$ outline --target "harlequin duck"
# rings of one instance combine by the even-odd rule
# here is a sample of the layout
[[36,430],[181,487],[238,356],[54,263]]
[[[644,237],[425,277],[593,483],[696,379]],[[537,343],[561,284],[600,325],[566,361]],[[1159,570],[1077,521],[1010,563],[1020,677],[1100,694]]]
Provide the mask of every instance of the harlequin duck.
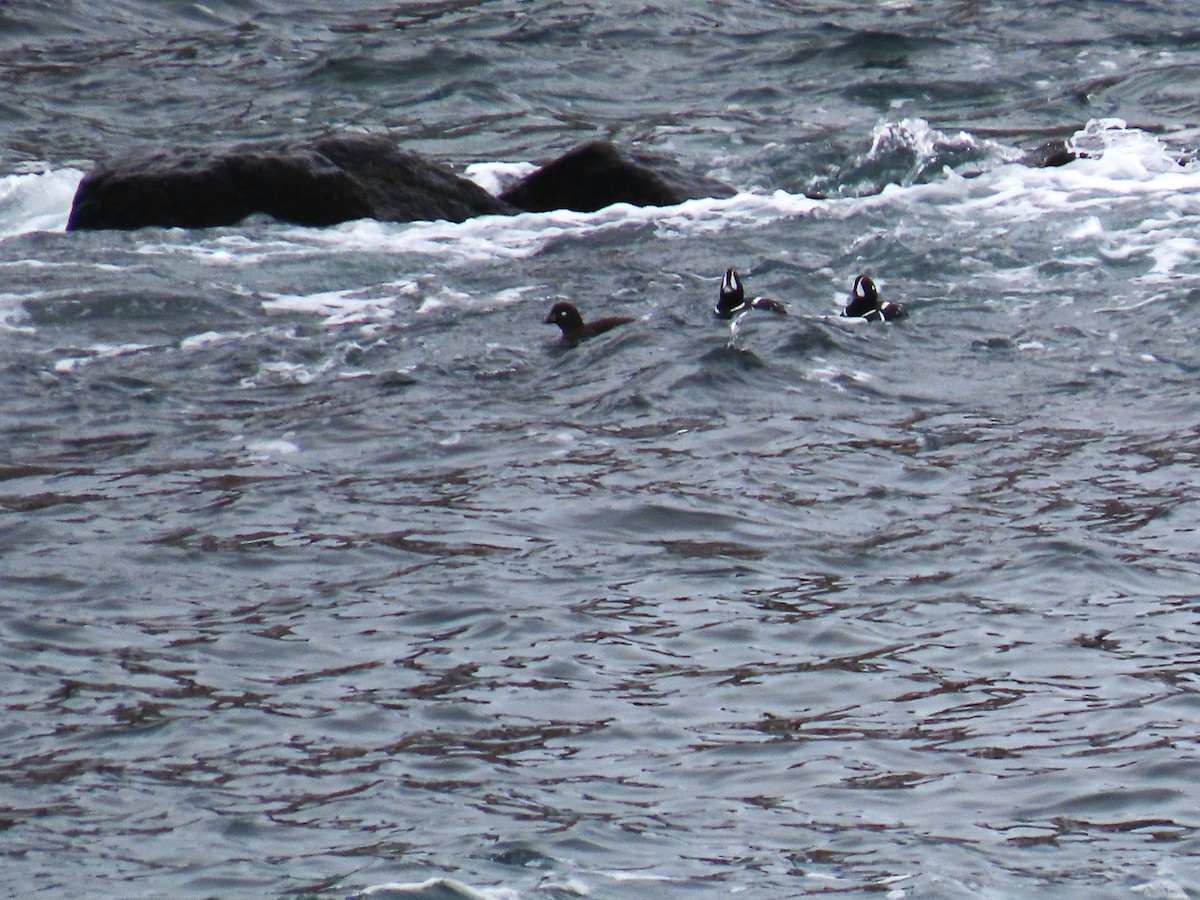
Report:
[[721,285],[718,302],[714,308],[714,316],[723,319],[730,319],[751,309],[763,310],[786,315],[786,308],[781,302],[765,297],[756,297],[746,301],[744,287],[736,270],[728,268]]
[[867,321],[891,321],[905,317],[908,313],[900,304],[892,302],[880,302],[877,288],[872,279],[863,273],[856,277],[853,285],[851,297],[841,315],[845,317],[863,318]]
[[572,346],[582,341],[596,336],[620,325],[633,321],[632,317],[605,317],[586,324],[578,309],[569,302],[562,301],[555,303],[544,320],[544,324],[554,324],[560,326],[563,341]]

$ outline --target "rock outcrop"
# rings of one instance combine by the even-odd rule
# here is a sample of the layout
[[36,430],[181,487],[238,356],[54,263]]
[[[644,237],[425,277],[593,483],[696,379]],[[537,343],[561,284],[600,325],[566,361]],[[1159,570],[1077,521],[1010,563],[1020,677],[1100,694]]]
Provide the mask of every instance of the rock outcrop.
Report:
[[733,196],[735,189],[712,179],[679,173],[663,160],[627,153],[606,142],[587,142],[544,166],[497,197],[439,163],[396,147],[388,138],[357,135],[337,135],[306,142],[238,145],[221,149],[163,149],[131,154],[101,163],[81,181],[73,203],[67,230],[161,227],[201,228],[232,225],[260,213],[284,222],[308,226],[325,226],[356,219],[373,218],[385,221],[463,221],[474,216],[560,209],[589,212],[620,202],[641,206],[670,206],[696,197]]
[[579,146],[535,171],[499,195],[501,200],[523,211],[542,212],[558,209],[592,212],[616,203],[655,207],[671,206],[691,199],[734,196],[735,189],[721,182],[701,176],[691,176],[675,171],[664,161],[647,155],[627,153],[607,142],[593,141]]
[[219,150],[156,150],[102,162],[79,183],[67,229],[134,229],[148,226],[198,228],[236,224],[250,215],[264,214],[284,222],[310,226],[324,226],[367,217],[390,221],[440,220],[461,221],[478,215],[511,213],[516,211],[472,182],[456,175],[447,167],[397,147],[385,138],[343,134],[303,143],[241,145]]

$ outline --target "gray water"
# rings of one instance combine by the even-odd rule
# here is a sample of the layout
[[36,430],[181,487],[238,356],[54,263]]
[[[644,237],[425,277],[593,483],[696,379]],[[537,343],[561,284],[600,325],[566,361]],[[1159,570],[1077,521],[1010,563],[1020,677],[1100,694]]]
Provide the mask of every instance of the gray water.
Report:
[[[582,4],[497,1],[299,8],[278,2],[31,4],[0,10],[0,380],[0,894],[57,897],[417,896],[426,898],[1167,897],[1200,896],[1197,802],[1200,634],[1197,456],[1200,431],[1200,167],[1196,163],[1200,35],[1188,10],[1162,3]],[[492,183],[594,136],[653,150],[736,185],[738,196],[663,209],[307,229],[261,221],[198,232],[64,233],[73,187],[95,158],[132,146],[307,136],[331,127],[368,129]],[[541,320],[556,299],[635,322],[569,350]],[[720,322],[710,312],[727,265],[791,312]],[[902,323],[856,326],[836,315],[859,271],[911,313]],[[1024,166],[1020,153],[1058,136],[1091,155],[1055,170]]]

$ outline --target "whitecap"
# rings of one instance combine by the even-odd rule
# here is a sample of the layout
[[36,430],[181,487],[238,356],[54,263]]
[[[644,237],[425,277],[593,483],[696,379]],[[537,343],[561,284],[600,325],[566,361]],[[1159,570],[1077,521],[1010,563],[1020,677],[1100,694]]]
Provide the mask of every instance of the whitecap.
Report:
[[575,877],[554,875],[546,875],[539,883],[537,887],[539,892],[545,892],[560,896],[565,895],[584,897],[591,897],[591,890],[584,882]]
[[127,343],[118,345],[106,344],[97,344],[87,348],[82,348],[78,351],[81,355],[66,357],[57,361],[53,367],[56,372],[69,373],[84,365],[99,359],[110,359],[139,353],[152,349],[152,345],[133,343]]
[[1178,272],[1185,269],[1195,271],[1196,262],[1200,257],[1200,238],[1179,236],[1160,239],[1148,247],[1146,252],[1155,261],[1149,272],[1142,276],[1143,281],[1164,283],[1174,281]]
[[1191,896],[1179,883],[1173,880],[1160,878],[1152,881],[1130,887],[1131,893],[1153,900],[1187,900]]
[[23,323],[27,316],[24,301],[31,299],[29,295],[22,295],[2,293],[0,297],[0,329],[5,331],[26,334],[33,334],[37,332],[33,327]]
[[468,165],[463,172],[464,177],[475,183],[494,196],[497,196],[514,184],[537,169],[538,165],[528,162],[481,162]]
[[1074,229],[1067,233],[1066,238],[1073,240],[1084,240],[1096,237],[1101,237],[1104,233],[1104,229],[1103,225],[1098,217],[1093,215],[1086,218]]
[[414,281],[384,286],[396,288],[395,292],[379,296],[372,295],[373,288],[351,288],[307,294],[288,294],[268,293],[262,303],[263,309],[269,312],[291,312],[324,315],[324,324],[331,325],[358,324],[373,320],[387,319],[394,315],[394,305],[402,297],[412,297],[418,292],[418,286]]
[[[759,228],[788,219],[807,217],[848,218],[916,206],[946,216],[980,245],[1041,218],[1066,216],[1074,219],[1061,227],[1062,238],[1081,245],[1069,255],[1070,265],[1146,258],[1145,280],[1158,283],[1191,272],[1200,256],[1200,165],[1179,166],[1157,138],[1113,120],[1091,122],[1071,140],[1087,157],[1057,168],[1033,168],[1010,160],[970,178],[947,168],[943,178],[923,184],[891,184],[875,195],[821,200],[785,191],[742,191],[731,197],[690,200],[676,206],[639,208],[623,203],[590,213],[566,211],[478,217],[462,222],[389,223],[366,219],[321,229],[277,224],[253,238],[238,234],[205,235],[186,243],[146,242],[137,253],[194,255],[214,265],[250,265],[274,257],[333,253],[432,256],[429,271],[529,258],[562,241],[581,240],[621,229],[648,229],[656,240],[673,241],[710,233]],[[445,287],[426,289],[418,280],[381,285],[357,285],[310,294],[269,294],[261,301],[264,310],[321,316],[327,325],[368,325],[393,317],[400,300],[415,299],[418,313],[461,304],[501,305],[520,301],[534,286],[522,285],[477,298]],[[984,147],[994,160],[1009,160],[1011,151],[964,133],[944,134],[919,118],[878,125],[868,156],[899,145],[916,163],[959,151],[977,156]],[[522,171],[527,164],[478,163],[477,177]]]
[[463,305],[470,299],[470,295],[463,292],[444,287],[433,293],[423,297],[417,311],[420,316],[448,305]]
[[369,886],[359,893],[359,897],[381,897],[381,900],[400,900],[400,898],[427,898],[427,900],[520,900],[517,891],[505,888],[476,889],[458,880],[444,877],[434,877],[421,882],[395,882]]
[[210,331],[190,336],[181,340],[179,346],[179,350],[189,351],[221,342],[227,339],[228,336],[223,333],[214,331]]
[[37,173],[10,175],[0,178],[0,239],[16,235],[39,231],[65,231],[75,193],[83,174],[80,170],[68,168]]
[[664,883],[681,882],[683,879],[677,877],[645,872],[638,872],[619,870],[612,870],[599,873],[610,879],[619,883],[641,882],[654,883]]
[[[827,360],[818,358],[817,365],[804,371],[802,376],[808,381],[823,384],[839,392],[847,392],[846,382],[865,384],[874,380],[874,376],[867,372],[860,370],[838,368],[829,364]],[[804,388],[797,386],[792,386],[787,389],[792,393],[804,393]]]
[[1067,144],[1068,148],[1094,164],[1092,168],[1113,178],[1143,180],[1165,172],[1173,172],[1179,168],[1178,162],[1158,138],[1142,130],[1128,127],[1126,121],[1116,118],[1103,118],[1089,121],[1085,127],[1073,135]]
[[[134,252],[145,255],[191,256],[213,265],[246,267],[277,259],[331,253],[425,256],[436,258],[438,266],[467,266],[531,258],[558,241],[583,239],[623,229],[650,227],[658,239],[668,240],[740,227],[755,227],[788,218],[808,215],[837,201],[821,201],[780,190],[769,194],[747,190],[728,198],[702,198],[667,207],[638,207],[619,203],[594,212],[557,211],[471,218],[463,222],[433,221],[398,223],[366,219],[321,228],[275,224],[264,234],[251,239],[243,235],[201,235],[189,242],[146,240]],[[273,295],[267,308],[276,309],[308,307],[308,312],[344,313],[349,305],[364,299],[356,288],[305,296]]]
[[244,379],[239,383],[241,387],[249,389],[272,385],[307,385],[313,382],[317,376],[325,373],[332,369],[333,365],[332,361],[326,361],[314,370],[299,364],[282,361],[264,362],[255,375]]
[[899,186],[906,187],[928,178],[928,173],[949,174],[956,167],[970,168],[973,172],[997,162],[1014,162],[1022,156],[1020,150],[986,139],[981,139],[964,130],[951,134],[935,128],[925,119],[918,117],[907,117],[896,121],[888,120],[880,122],[872,131],[870,148],[851,165],[848,171],[860,171],[873,165],[887,168],[903,166],[907,169],[899,178]]
[[245,450],[255,457],[263,459],[271,459],[283,455],[293,455],[300,452],[300,447],[294,442],[285,438],[264,439],[245,442]]
[[743,192],[729,198],[703,198],[668,207],[637,207],[627,204],[615,204],[595,212],[556,211],[505,216],[482,216],[459,223],[443,221],[434,222],[390,223],[362,220],[325,229],[290,229],[284,234],[294,247],[302,244],[351,253],[374,252],[392,255],[403,254],[430,255],[449,263],[472,264],[530,258],[555,242],[589,237],[631,227],[652,226],[656,237],[668,239],[678,236],[722,231],[732,226],[765,224],[782,218],[810,214],[822,202],[781,191],[770,194]]

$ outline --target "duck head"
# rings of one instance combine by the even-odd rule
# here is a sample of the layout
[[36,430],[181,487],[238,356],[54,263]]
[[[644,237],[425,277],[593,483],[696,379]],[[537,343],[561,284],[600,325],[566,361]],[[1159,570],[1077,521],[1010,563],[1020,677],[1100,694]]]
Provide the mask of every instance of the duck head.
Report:
[[561,301],[554,304],[545,319],[543,323],[558,325],[565,335],[582,329],[584,323],[582,316],[574,305],[565,301]]
[[721,284],[719,298],[714,310],[714,314],[721,318],[730,318],[745,302],[745,296],[744,287],[735,269],[729,268],[726,272]]
[[861,274],[856,277],[853,285],[851,297],[844,311],[844,316],[861,317],[879,308],[879,296],[877,288],[873,281],[868,275]]

